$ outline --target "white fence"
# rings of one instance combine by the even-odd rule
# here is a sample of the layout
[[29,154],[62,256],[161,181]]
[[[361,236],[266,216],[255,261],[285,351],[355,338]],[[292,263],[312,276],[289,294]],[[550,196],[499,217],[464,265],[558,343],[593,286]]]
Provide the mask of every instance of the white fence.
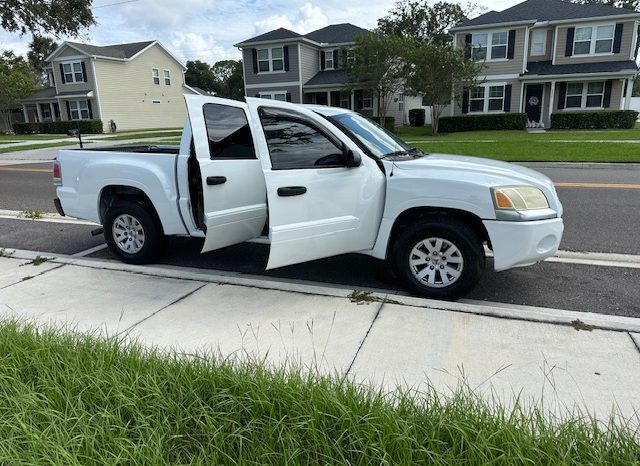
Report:
[[631,100],[630,109],[640,112],[640,97],[632,97]]

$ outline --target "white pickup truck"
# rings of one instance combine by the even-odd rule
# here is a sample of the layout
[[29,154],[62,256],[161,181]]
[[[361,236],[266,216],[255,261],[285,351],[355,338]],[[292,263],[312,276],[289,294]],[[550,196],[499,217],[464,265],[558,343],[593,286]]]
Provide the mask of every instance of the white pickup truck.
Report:
[[204,238],[202,253],[259,238],[270,243],[267,270],[345,253],[363,253],[394,264],[398,277],[413,293],[434,298],[458,299],[477,283],[485,266],[485,243],[493,251],[495,271],[541,262],[557,251],[563,231],[562,207],[550,178],[521,166],[477,158],[423,153],[414,149],[374,123],[349,110],[252,98],[242,102],[210,97],[186,96],[188,118],[179,148],[157,146],[99,149],[61,150],[54,166],[54,182],[57,186],[56,205],[60,213],[103,224],[105,239],[111,250],[125,262],[140,264],[154,261],[162,251],[164,236],[174,235]]

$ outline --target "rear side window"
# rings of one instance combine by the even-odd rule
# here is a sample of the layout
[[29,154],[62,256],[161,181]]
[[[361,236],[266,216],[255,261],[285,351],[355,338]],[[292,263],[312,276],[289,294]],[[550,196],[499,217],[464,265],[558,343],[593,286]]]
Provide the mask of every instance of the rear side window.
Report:
[[295,112],[279,109],[261,108],[260,117],[268,146],[273,170],[345,167],[346,162],[339,142],[322,131],[312,122],[306,120]]
[[216,104],[205,104],[203,108],[208,138],[210,154],[211,159],[255,159],[256,157],[251,131],[244,110],[240,108]]

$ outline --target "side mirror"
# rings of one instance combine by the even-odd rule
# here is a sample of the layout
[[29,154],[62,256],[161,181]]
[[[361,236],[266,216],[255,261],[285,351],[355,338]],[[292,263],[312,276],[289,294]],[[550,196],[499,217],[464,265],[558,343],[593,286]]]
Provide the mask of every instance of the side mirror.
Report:
[[343,143],[343,152],[346,162],[346,168],[352,168],[359,167],[362,162],[361,157],[359,153],[354,153],[354,151],[350,149]]

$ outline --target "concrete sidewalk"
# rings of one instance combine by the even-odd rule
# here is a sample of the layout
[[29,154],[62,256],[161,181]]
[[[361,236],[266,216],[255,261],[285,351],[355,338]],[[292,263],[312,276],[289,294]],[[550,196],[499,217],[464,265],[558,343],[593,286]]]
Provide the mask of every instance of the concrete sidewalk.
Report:
[[349,297],[353,290],[267,280],[235,274],[213,274],[207,271],[180,268],[130,266],[115,262],[59,256],[38,266],[28,263],[36,254],[23,251],[5,251],[5,257],[0,257],[0,317],[13,317],[85,331],[97,330],[109,335],[126,335],[142,343],[187,353],[218,350],[224,355],[252,355],[276,364],[294,360],[324,372],[337,371],[360,381],[371,382],[392,390],[397,384],[421,390],[428,382],[445,395],[462,383],[486,397],[497,397],[509,406],[518,395],[521,400],[543,400],[545,409],[556,413],[577,407],[607,421],[614,406],[620,415],[639,426],[640,390],[640,319],[546,309],[523,309],[440,302],[395,295],[364,294],[359,301]]

